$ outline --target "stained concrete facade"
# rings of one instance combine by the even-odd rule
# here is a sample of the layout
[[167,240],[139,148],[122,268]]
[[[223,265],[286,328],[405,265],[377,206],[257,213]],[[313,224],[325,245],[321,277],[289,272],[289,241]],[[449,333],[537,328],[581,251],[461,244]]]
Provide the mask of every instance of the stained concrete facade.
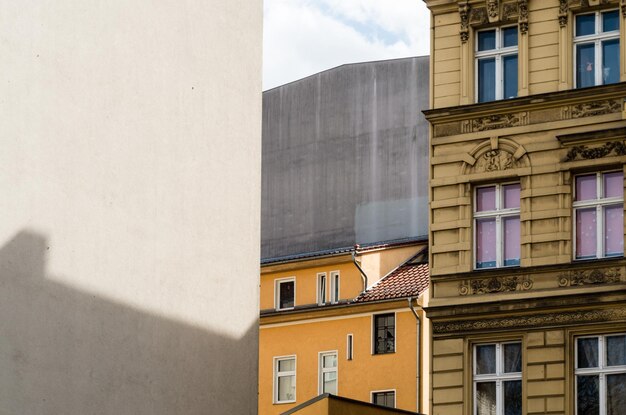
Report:
[[262,258],[268,258],[390,240],[423,236],[427,235],[428,125],[421,111],[428,107],[429,57],[411,58],[345,65],[263,92]]
[[194,2],[136,0],[103,2],[61,1],[0,2],[0,78],[2,151],[0,155],[0,188],[3,196],[0,228],[0,414],[257,414],[257,380],[258,304],[261,131],[261,69],[262,1]]

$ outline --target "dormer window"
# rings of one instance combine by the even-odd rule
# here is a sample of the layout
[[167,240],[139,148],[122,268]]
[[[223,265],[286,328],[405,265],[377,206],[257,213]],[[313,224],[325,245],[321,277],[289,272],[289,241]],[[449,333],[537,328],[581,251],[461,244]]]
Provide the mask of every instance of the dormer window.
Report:
[[506,27],[489,29],[478,31],[476,35],[476,47],[475,54],[477,79],[476,84],[478,102],[486,102],[517,97],[518,87],[518,29],[516,25]]
[[619,70],[620,55],[619,44],[619,23],[620,17],[617,9],[608,11],[598,11],[593,13],[577,15],[575,21],[574,51],[575,55],[575,81],[578,88],[615,83],[619,82],[620,77]]

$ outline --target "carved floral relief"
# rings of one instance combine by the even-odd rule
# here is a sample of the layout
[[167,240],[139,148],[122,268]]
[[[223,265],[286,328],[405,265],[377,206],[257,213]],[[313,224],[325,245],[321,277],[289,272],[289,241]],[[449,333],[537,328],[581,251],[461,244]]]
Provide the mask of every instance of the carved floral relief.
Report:
[[584,145],[576,146],[570,149],[567,154],[564,161],[571,161],[602,158],[608,156],[621,156],[626,155],[626,145],[621,141],[617,141],[615,142],[610,142],[598,147],[592,147],[590,148]]
[[507,292],[522,290],[528,290],[532,288],[533,282],[529,277],[521,277],[513,276],[511,277],[496,277],[481,279],[466,280],[461,283],[459,287],[459,294],[464,296],[468,295],[485,294]]
[[619,268],[614,268],[612,269],[600,269],[577,271],[572,271],[558,277],[558,283],[560,287],[573,286],[578,286],[594,284],[603,284],[619,282],[621,281],[621,273]]

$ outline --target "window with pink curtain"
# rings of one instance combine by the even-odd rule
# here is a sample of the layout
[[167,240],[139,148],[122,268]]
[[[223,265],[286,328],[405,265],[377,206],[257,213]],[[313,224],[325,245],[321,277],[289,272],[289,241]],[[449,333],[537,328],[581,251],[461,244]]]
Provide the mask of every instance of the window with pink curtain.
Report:
[[519,182],[510,184],[500,184],[476,188],[475,195],[475,268],[477,269],[507,266],[518,266],[520,262],[520,198],[521,188]]
[[622,171],[580,175],[575,178],[575,200],[573,205],[575,220],[575,259],[587,259],[618,256],[623,256],[624,247],[623,242],[623,190],[624,184]]

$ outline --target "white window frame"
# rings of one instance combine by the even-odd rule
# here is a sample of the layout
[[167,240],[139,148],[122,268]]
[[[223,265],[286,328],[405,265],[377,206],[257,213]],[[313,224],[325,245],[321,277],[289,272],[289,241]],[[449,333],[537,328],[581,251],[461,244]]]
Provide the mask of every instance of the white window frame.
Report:
[[[288,277],[286,278],[274,279],[275,286],[274,293],[275,309],[278,311],[291,310],[295,308],[296,304],[296,277]],[[293,282],[294,290],[293,288],[294,303],[293,307],[280,308],[280,285],[284,283],[288,283],[289,282]]]
[[[575,336],[575,350],[574,365],[575,369],[574,384],[575,391],[574,398],[575,413],[578,414],[577,403],[578,405],[577,376],[581,375],[595,375],[599,376],[599,400],[600,410],[599,415],[606,415],[607,407],[606,396],[607,392],[606,387],[606,376],[613,374],[622,374],[626,373],[626,365],[618,366],[606,366],[607,360],[605,343],[606,337],[619,336],[624,336],[626,333],[610,333],[612,334]],[[585,338],[598,338],[598,368],[578,368],[578,340]]]
[[[572,226],[573,230],[573,257],[575,261],[590,260],[604,258],[617,258],[620,256],[604,256],[604,244],[605,240],[604,229],[604,207],[621,203],[623,208],[624,202],[624,198],[615,197],[609,198],[604,198],[605,189],[602,178],[605,173],[619,173],[621,170],[608,170],[604,171],[595,172],[596,178],[596,199],[581,201],[575,201],[576,197],[576,178],[593,174],[593,172],[589,173],[579,174],[574,177],[573,188],[573,200],[572,204],[573,210]],[[576,258],[577,244],[577,211],[579,210],[596,207],[596,258]]]
[[[520,198],[520,208],[507,208],[509,209],[500,208],[504,205],[503,194],[503,187],[507,185],[520,184],[520,193],[521,191],[521,182],[513,181],[515,182],[495,183],[485,185],[475,186],[473,194],[473,268],[477,270],[517,267],[521,265],[504,265],[504,247],[502,218],[520,216],[520,232],[521,230],[521,195]],[[477,219],[495,218],[496,222],[496,267],[477,268],[477,246],[476,241]],[[495,210],[489,211],[477,212],[477,191],[481,188],[493,187],[496,186],[496,205]]]
[[330,295],[330,300],[331,304],[335,304],[339,302],[340,298],[340,271],[330,271],[330,286],[331,290]]
[[[398,341],[398,333],[397,324],[398,320],[397,318],[397,314],[394,310],[393,312],[384,312],[372,314],[370,328],[371,326],[371,355],[387,355],[391,354],[396,353],[397,349]],[[394,352],[376,353],[376,327],[375,325],[376,321],[375,316],[386,315],[389,314],[393,314],[394,318]]]
[[[381,390],[378,390],[370,391],[370,403],[375,404],[374,399],[374,395],[380,393],[393,393],[393,408],[396,408],[397,404],[397,390],[395,389],[385,389]],[[382,405],[377,405],[380,406]]]
[[328,301],[328,278],[326,272],[317,273],[317,296],[316,300],[318,305],[325,305]]
[[[504,373],[504,345],[511,344],[519,344],[523,354],[523,345],[521,341],[517,341],[478,343],[473,345],[472,392],[472,414],[477,415],[477,398],[476,400],[477,383],[484,382],[496,382],[496,415],[504,415],[504,389],[502,385],[504,381],[522,381],[522,372]],[[496,374],[476,374],[477,362],[477,347],[495,345],[496,349]],[[522,371],[524,365],[522,360]]]
[[[336,395],[340,394],[339,393],[339,387],[338,364],[339,366],[338,351],[336,350],[318,352],[318,395],[324,393],[324,381],[323,377],[325,373],[336,372],[336,378],[337,386]],[[332,368],[323,368],[323,358],[326,356],[335,356],[336,367]]]
[[348,333],[350,334],[347,334],[346,343],[347,341],[346,348],[346,360],[353,360],[354,358],[354,337],[352,333]]
[[[292,403],[296,402],[297,398],[297,355],[288,355],[286,356],[278,356],[273,358],[273,404],[281,404]],[[279,377],[286,377],[289,376],[293,376],[294,380],[293,382],[296,386],[294,392],[294,399],[290,400],[279,401],[278,396],[278,381]],[[279,372],[278,367],[279,361],[288,360],[294,359],[294,370],[292,371]]]
[[[502,100],[504,91],[503,56],[518,55],[518,81],[519,79],[519,28],[518,31],[518,46],[502,47],[502,30],[504,29],[519,26],[515,25],[507,25],[500,27],[482,29],[476,31],[475,36],[474,58],[475,80],[475,102],[479,104],[479,68],[478,63],[480,59],[489,58],[494,57],[496,70],[495,77],[495,83],[496,87],[495,96],[495,100]],[[492,31],[495,29],[496,35],[496,42],[495,49],[484,51],[478,51],[478,37],[480,32]],[[518,87],[518,94],[519,92],[519,85]]]
[[[616,39],[620,40],[620,30],[608,32],[602,32],[602,13],[613,11],[618,11],[618,18],[621,22],[622,16],[618,9],[606,9],[588,13],[581,13],[574,16],[574,20],[573,29],[574,33],[573,42],[573,66],[574,72],[573,79],[575,88],[579,88],[576,84],[577,76],[577,69],[576,65],[577,59],[577,46],[583,44],[594,43],[594,57],[595,73],[594,86],[603,85],[602,72],[602,50],[601,45],[602,41]],[[576,17],[585,15],[595,15],[595,33],[591,35],[580,36],[576,36]]]

